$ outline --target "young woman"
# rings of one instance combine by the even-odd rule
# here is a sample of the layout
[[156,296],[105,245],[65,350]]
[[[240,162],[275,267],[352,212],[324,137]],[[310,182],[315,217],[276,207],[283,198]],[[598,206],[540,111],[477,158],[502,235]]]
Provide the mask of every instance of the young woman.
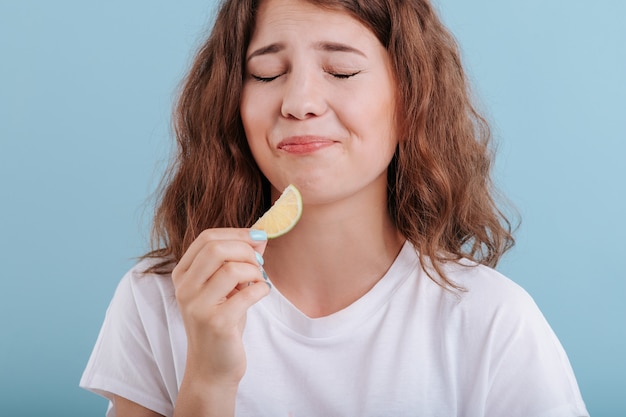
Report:
[[[488,128],[471,103],[457,48],[427,0],[310,1],[300,0],[234,0],[223,3],[212,33],[196,57],[175,113],[179,151],[156,213],[155,230],[158,246],[122,279],[80,385],[110,398],[109,416],[508,416],[587,416],[586,410],[564,350],[528,294],[491,268],[513,243],[508,224],[495,205],[489,174]],[[301,190],[304,204],[302,219],[290,233],[268,242],[264,233],[247,229],[291,182]]]

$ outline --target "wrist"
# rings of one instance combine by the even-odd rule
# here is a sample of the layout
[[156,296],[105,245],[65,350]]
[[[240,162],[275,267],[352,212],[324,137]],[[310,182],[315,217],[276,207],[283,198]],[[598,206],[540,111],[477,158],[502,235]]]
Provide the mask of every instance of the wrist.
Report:
[[174,416],[177,417],[223,417],[234,416],[235,404],[238,387],[238,382],[234,383],[228,380],[208,380],[205,378],[196,378],[192,375],[186,373],[181,384],[176,403]]

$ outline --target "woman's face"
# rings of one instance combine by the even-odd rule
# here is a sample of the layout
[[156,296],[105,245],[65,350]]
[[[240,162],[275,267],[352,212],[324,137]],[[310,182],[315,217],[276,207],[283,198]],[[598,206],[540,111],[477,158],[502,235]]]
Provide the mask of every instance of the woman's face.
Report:
[[363,192],[384,193],[387,186],[386,173],[397,144],[395,121],[396,88],[387,51],[370,30],[345,12],[319,8],[302,0],[264,0],[259,9],[255,27],[246,56],[246,72],[241,101],[241,116],[251,151],[261,170],[274,188],[274,194],[292,182],[300,188],[306,204],[327,203]]

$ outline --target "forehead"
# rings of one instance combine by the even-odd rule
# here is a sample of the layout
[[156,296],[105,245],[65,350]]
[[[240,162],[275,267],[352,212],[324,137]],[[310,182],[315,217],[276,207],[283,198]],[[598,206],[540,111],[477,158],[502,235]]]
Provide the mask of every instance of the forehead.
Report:
[[318,34],[324,30],[329,37],[335,34],[362,36],[364,32],[370,32],[369,29],[347,11],[339,6],[324,5],[320,6],[305,0],[262,0],[257,11],[252,36],[253,40],[261,38],[276,36],[289,31],[294,32],[301,36],[314,35],[313,30]]

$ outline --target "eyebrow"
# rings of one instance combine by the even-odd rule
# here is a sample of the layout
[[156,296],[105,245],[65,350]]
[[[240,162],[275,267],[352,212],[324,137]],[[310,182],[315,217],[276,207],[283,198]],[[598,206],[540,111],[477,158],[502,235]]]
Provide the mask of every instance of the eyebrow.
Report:
[[[314,49],[326,52],[344,52],[353,53],[364,57],[368,57],[362,51],[346,44],[334,42],[326,42],[324,41],[314,44]],[[251,53],[247,58],[248,61],[257,56],[277,53],[285,49],[285,45],[281,43],[275,43],[260,48]]]
[[353,47],[346,44],[333,42],[320,42],[315,45],[316,49],[328,52],[343,52],[354,53],[366,57],[365,53],[364,53],[358,49]]
[[247,61],[249,61],[254,57],[268,54],[272,54],[277,53],[283,50],[286,47],[282,44],[278,43],[274,43],[263,47],[258,49],[253,52],[248,56]]

